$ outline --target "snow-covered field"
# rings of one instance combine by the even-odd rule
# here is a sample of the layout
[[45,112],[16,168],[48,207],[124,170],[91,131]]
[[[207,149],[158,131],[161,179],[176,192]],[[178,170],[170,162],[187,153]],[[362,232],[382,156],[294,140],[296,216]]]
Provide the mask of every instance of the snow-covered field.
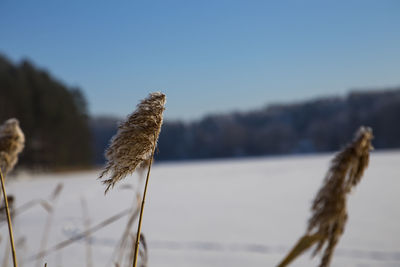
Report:
[[[169,266],[174,267],[205,266],[212,267],[275,266],[304,232],[310,213],[310,204],[322,181],[332,158],[332,154],[324,155],[191,162],[181,163],[162,163],[154,165],[152,170],[142,229],[149,245],[149,266]],[[15,238],[20,244],[17,252],[22,266],[36,266],[36,261],[26,261],[38,251],[44,230],[49,233],[48,249],[84,230],[81,199],[86,200],[92,226],[130,207],[135,199],[135,191],[119,185],[104,197],[104,187],[97,179],[98,172],[34,175],[20,174],[17,179],[7,181],[7,191],[16,197],[16,208],[33,199],[48,199],[58,183],[63,183],[63,190],[54,204],[55,208],[53,223],[46,227],[47,213],[40,204],[16,216],[14,223]],[[376,152],[372,154],[370,164],[363,179],[348,201],[349,218],[345,233],[340,241],[331,265],[337,267],[400,266],[400,151],[388,152]],[[128,217],[125,217],[94,233],[91,247],[95,266],[115,266],[110,263],[111,254],[125,227]],[[57,250],[44,257],[49,267],[87,266],[85,241],[81,240],[61,250]],[[319,258],[311,259],[309,253],[297,259],[291,266],[317,266]],[[7,236],[7,227],[1,222],[0,265],[6,252]],[[124,184],[134,182],[136,189],[140,185],[138,176],[126,177]]]

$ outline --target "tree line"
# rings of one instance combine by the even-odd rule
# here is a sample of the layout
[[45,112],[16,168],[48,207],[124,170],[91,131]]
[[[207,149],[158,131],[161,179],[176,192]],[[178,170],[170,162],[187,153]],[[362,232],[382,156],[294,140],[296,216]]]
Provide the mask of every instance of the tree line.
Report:
[[88,122],[89,120],[86,101],[79,88],[69,88],[53,78],[46,71],[37,69],[33,64],[26,60],[17,65],[12,64],[8,59],[0,55],[0,123],[12,117],[17,118],[26,137],[25,148],[20,159],[20,164],[29,167],[53,168],[76,167],[84,167],[92,164],[92,137]]
[[[335,151],[339,149],[351,139],[354,133],[361,125],[370,126],[374,131],[374,144],[376,149],[400,148],[400,87],[386,90],[380,90],[354,91],[343,97],[329,97],[289,104],[270,105],[260,109],[246,112],[237,112],[209,115],[200,120],[191,122],[175,121],[166,121],[162,128],[159,139],[158,152],[155,157],[159,160],[177,160],[239,157],[309,153]],[[109,118],[94,118],[91,124],[97,128],[93,133],[97,146],[102,147],[98,150],[102,152],[109,139],[116,130],[117,119]],[[101,163],[103,159],[101,154],[98,154],[97,163]]]
[[[349,139],[360,125],[373,127],[375,138],[373,142],[376,149],[400,148],[400,87],[383,90],[375,90],[354,91],[343,97],[329,97],[294,103],[270,105],[262,108],[246,112],[234,112],[222,114],[213,114],[192,122],[174,121],[165,121],[159,139],[158,150],[156,160],[177,160],[240,157],[308,153],[334,151],[340,149]],[[92,117],[88,115],[86,100],[79,88],[69,87],[53,78],[48,72],[39,69],[27,60],[15,65],[0,54],[0,123],[11,117],[18,118],[26,137],[26,147],[21,158],[21,164],[30,167],[59,168],[84,167],[105,162],[103,154],[111,138],[116,132],[119,118],[107,117]]]

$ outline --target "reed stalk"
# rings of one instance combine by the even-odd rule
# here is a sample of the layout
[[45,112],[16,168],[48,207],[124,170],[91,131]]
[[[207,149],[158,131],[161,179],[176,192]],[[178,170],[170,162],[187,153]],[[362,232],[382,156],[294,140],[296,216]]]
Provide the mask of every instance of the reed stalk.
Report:
[[[41,239],[39,251],[45,251],[50,234],[51,228],[53,221],[56,203],[59,195],[60,194],[63,187],[62,183],[59,183],[55,188],[50,198],[49,197],[49,202],[45,201],[41,202],[42,207],[46,210],[47,214],[47,216],[42,236],[42,241]],[[38,258],[36,263],[36,267],[40,267],[42,265],[41,261],[42,261],[45,255],[41,255],[43,256]]]
[[135,267],[137,266],[137,262],[143,213],[149,178],[158,139],[160,133],[163,120],[163,112],[165,109],[166,96],[160,92],[151,93],[150,95],[139,103],[136,110],[130,114],[125,122],[121,123],[116,134],[111,140],[110,145],[105,154],[107,161],[106,166],[98,178],[102,178],[110,173],[111,177],[103,181],[106,186],[105,193],[117,183],[128,175],[133,173],[137,169],[148,166],[145,186],[140,210],[135,248],[135,256],[132,265]]
[[5,205],[5,209],[7,218],[9,233],[10,244],[12,252],[12,256],[14,267],[18,267],[17,258],[15,249],[13,233],[11,219],[8,203],[3,174],[1,168],[0,169],[1,187],[2,187],[3,197]]
[[347,209],[347,196],[360,181],[369,163],[369,153],[373,148],[370,141],[373,139],[372,129],[367,127],[360,127],[356,133],[353,141],[340,151],[333,159],[330,167],[326,175],[322,186],[314,199],[311,209],[312,215],[308,222],[308,226],[306,232],[282,261],[278,265],[278,267],[285,267],[305,251],[314,245],[316,245],[313,255],[314,256],[323,250],[323,253],[319,267],[329,267],[335,248],[344,232],[345,227],[348,216]]
[[[112,255],[110,263],[105,264],[106,267],[110,266],[114,259],[116,259],[116,263],[117,263],[122,266],[122,261],[124,253],[125,250],[129,239],[132,226],[139,214],[140,210],[142,195],[137,194],[133,204],[132,205],[132,211],[121,237]],[[134,245],[135,240],[132,240],[132,245],[130,250],[132,255],[132,259],[128,261],[128,266],[130,266],[131,265],[133,261]]]
[[[140,239],[142,220],[144,207],[147,191],[149,178],[152,164],[156,146],[156,143],[153,144],[153,149],[149,164],[148,163],[148,168],[147,172],[145,185],[144,190],[139,217],[137,235],[136,233],[135,251],[134,255],[133,264],[132,266],[135,267],[137,266],[137,262],[139,249]],[[156,137],[153,139],[156,140]]]
[[[90,219],[88,206],[86,200],[82,196],[81,201],[81,205],[83,218],[84,230],[87,231],[90,229],[90,225],[91,223]],[[89,267],[93,267],[92,251],[91,247],[92,239],[90,235],[86,235],[85,237],[86,249],[86,266]]]
[[[76,242],[85,238],[87,237],[85,236],[91,235],[109,225],[120,219],[125,216],[131,213],[131,209],[126,209],[122,211],[93,226],[89,229],[82,232],[70,238],[52,246],[44,251],[42,251],[24,260],[27,262],[37,259],[43,255],[48,255],[53,252],[61,250],[70,245]],[[137,210],[137,213],[139,213],[139,210]]]

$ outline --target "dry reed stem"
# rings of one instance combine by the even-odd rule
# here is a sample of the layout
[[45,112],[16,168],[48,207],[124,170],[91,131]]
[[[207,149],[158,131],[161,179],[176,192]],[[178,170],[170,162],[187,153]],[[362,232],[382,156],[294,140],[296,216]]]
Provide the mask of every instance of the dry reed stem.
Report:
[[[124,231],[124,234],[119,243],[117,250],[119,253],[118,258],[117,256],[118,261],[113,262],[113,265],[118,266],[125,266],[125,261],[127,264],[127,266],[130,266],[134,259],[136,242],[136,234],[129,232],[126,235],[126,231]],[[146,267],[148,260],[148,252],[146,240],[142,232],[139,243],[143,245],[139,249],[139,258],[141,259],[139,267]],[[132,228],[129,225],[125,230]],[[115,256],[115,250],[113,254],[112,260]],[[128,243],[129,239],[132,241]],[[133,221],[130,218],[129,221]],[[109,267],[109,264],[105,265]],[[127,259],[128,261],[124,260]]]
[[[45,251],[49,237],[52,224],[54,216],[54,208],[56,204],[58,197],[62,191],[63,185],[62,183],[59,183],[55,188],[49,199],[52,203],[45,201],[39,203],[43,206],[42,207],[48,212],[44,228],[40,245],[39,250],[40,251]],[[46,255],[42,255],[42,256],[38,258],[36,263],[36,267],[40,267],[42,265],[41,262],[43,258]]]
[[[44,255],[48,255],[53,252],[58,251],[78,241],[85,238],[86,236],[91,235],[96,232],[102,229],[112,223],[131,213],[131,209],[126,209],[112,216],[97,224],[89,229],[78,234],[51,247],[44,251],[42,251],[26,259],[25,261],[30,261],[35,260],[43,254]],[[139,212],[139,208],[138,208],[135,213],[138,214]]]
[[[153,148],[152,155],[151,155],[147,173],[145,185],[141,207],[138,224],[138,227],[136,237],[135,252],[134,256],[133,265],[131,266],[136,267],[137,265],[138,255],[139,249],[141,230],[141,229],[143,213],[145,202],[150,174],[152,164],[156,147],[156,143],[154,141]],[[153,139],[156,140],[156,137]]]
[[[81,201],[81,205],[83,218],[84,230],[87,231],[90,229],[90,223],[91,225],[90,219],[88,206],[86,200],[82,196]],[[85,237],[86,249],[86,263],[87,267],[92,267],[93,265],[92,252],[91,246],[92,240],[90,235],[86,235]]]
[[[116,261],[113,263],[119,263],[117,264],[122,265],[122,260],[124,251],[128,243],[129,232],[130,232],[134,222],[136,219],[139,213],[137,212],[139,208],[139,204],[141,199],[141,195],[137,194],[133,204],[132,205],[132,211],[118,244],[115,248],[111,257],[111,262]],[[110,264],[105,265],[109,267]],[[132,189],[131,186],[130,189]]]
[[102,178],[111,172],[111,177],[102,182],[107,186],[105,193],[119,181],[135,171],[137,167],[149,160],[152,154],[153,146],[157,141],[163,120],[163,112],[166,99],[164,94],[158,92],[152,93],[138,104],[137,108],[119,127],[116,135],[111,140],[110,145],[105,154],[107,161],[104,171],[100,174],[99,178]]
[[288,254],[278,265],[278,267],[282,267],[287,266],[296,258],[302,254],[302,253],[313,245],[322,238],[319,234],[307,235],[307,234],[300,238],[299,240],[296,244]]
[[314,256],[325,247],[319,267],[328,267],[330,263],[335,248],[344,230],[348,215],[346,207],[347,196],[354,186],[358,184],[369,162],[369,153],[372,148],[371,141],[373,137],[371,129],[366,127],[360,127],[355,136],[353,142],[348,145],[334,157],[329,170],[325,178],[324,183],[318,192],[312,204],[312,215],[308,222],[308,227],[306,233],[278,266],[281,267],[286,266],[298,256],[314,244],[317,244],[313,254]]
[[103,177],[110,172],[112,177],[102,182],[107,185],[105,193],[119,181],[136,170],[138,167],[142,167],[148,165],[148,169],[139,218],[134,260],[132,265],[136,267],[139,246],[142,218],[150,171],[157,143],[163,120],[163,114],[166,98],[164,94],[157,92],[151,94],[145,99],[140,102],[136,109],[128,118],[125,122],[120,125],[117,134],[112,138],[111,143],[106,152],[107,163],[104,170],[100,175],[99,179]]
[[[142,245],[139,249],[139,254],[140,262],[139,267],[146,267],[148,263],[148,252],[147,243],[143,233],[140,236],[140,244],[142,244]],[[130,266],[134,259],[135,255],[136,239],[137,235],[133,233],[129,233],[129,236],[131,240],[131,245],[129,249],[128,260],[128,267]]]
[[139,251],[139,253],[141,260],[140,267],[147,267],[148,265],[148,248],[146,240],[143,234],[140,237],[140,242],[142,245],[142,250]]
[[3,197],[5,204],[8,227],[9,233],[10,245],[12,252],[13,263],[14,267],[18,267],[17,257],[16,254],[14,240],[12,226],[10,213],[8,203],[7,196],[6,192],[4,179],[1,168],[0,169],[0,177],[2,190],[3,194]]
[[[52,208],[48,201],[41,199],[35,199],[30,201],[29,201],[14,209],[10,209],[10,213],[14,216],[11,216],[14,218],[25,212],[38,205],[39,205],[47,211],[45,212],[50,212]],[[0,228],[7,223],[5,222],[0,222]]]
[[[128,255],[129,259],[127,267],[130,267],[132,262],[134,261],[135,254],[136,240],[136,235],[132,233],[130,233],[129,236],[131,240],[131,248],[129,249],[130,253]],[[143,233],[141,236],[142,239],[143,235]],[[142,241],[141,239],[140,241]],[[140,253],[139,254],[140,256]]]
[[18,160],[18,154],[23,150],[24,146],[25,138],[23,133],[19,126],[19,121],[16,119],[8,119],[4,124],[0,126],[0,168],[1,184],[6,211],[7,220],[9,232],[11,250],[12,250],[13,261],[14,267],[18,266],[13,235],[10,212],[9,209],[7,196],[5,188],[5,181],[4,176],[8,174],[12,170],[16,164]]

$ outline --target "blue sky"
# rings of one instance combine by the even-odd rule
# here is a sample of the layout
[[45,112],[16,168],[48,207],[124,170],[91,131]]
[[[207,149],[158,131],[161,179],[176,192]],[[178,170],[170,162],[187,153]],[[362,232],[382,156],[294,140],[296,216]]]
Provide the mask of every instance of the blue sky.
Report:
[[259,108],[269,103],[297,101],[319,96],[345,94],[349,89],[400,86],[400,1],[351,1],[254,1],[250,0],[176,1],[163,0],[139,1],[21,1],[0,1],[0,52],[15,62],[27,58],[70,86],[79,86],[87,97],[91,114],[109,114],[124,116],[132,111],[140,99],[144,98],[149,92],[161,90],[167,94],[167,108],[165,116],[169,119],[194,119],[210,113]]

